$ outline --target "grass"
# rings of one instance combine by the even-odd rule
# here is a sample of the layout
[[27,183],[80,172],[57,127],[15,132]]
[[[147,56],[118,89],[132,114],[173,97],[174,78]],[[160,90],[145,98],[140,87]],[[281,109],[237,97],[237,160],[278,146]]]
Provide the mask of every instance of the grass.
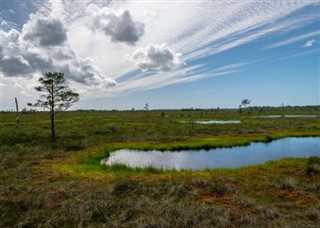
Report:
[[[0,227],[44,226],[55,227],[59,226],[156,227],[262,227],[275,226],[320,227],[320,176],[318,170],[319,158],[301,159],[288,158],[263,164],[235,169],[228,169],[193,171],[165,171],[149,167],[145,169],[132,169],[119,164],[109,167],[100,165],[100,160],[118,148],[175,150],[220,147],[239,145],[245,145],[253,141],[267,141],[288,136],[320,136],[319,119],[306,118],[288,119],[252,119],[247,113],[240,115],[234,110],[196,110],[192,111],[166,111],[162,116],[161,111],[143,112],[66,112],[57,115],[57,143],[50,144],[48,117],[48,113],[20,114],[20,133],[16,135],[14,122],[15,113],[0,113]],[[242,124],[210,125],[196,125],[194,130],[189,124],[180,123],[192,119],[201,120],[220,119],[241,120]],[[317,114],[320,110],[305,110],[299,107],[293,114]],[[260,113],[253,113],[250,115],[268,115],[278,114],[276,109]]]

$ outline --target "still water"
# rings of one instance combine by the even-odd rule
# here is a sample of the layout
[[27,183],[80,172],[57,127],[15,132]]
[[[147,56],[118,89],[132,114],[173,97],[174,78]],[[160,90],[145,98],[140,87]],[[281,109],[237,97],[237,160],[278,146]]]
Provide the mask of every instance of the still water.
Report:
[[238,120],[210,120],[208,121],[195,121],[196,124],[238,124],[242,122]]
[[166,169],[174,169],[178,170],[185,169],[199,170],[207,168],[232,168],[250,165],[263,163],[270,160],[275,160],[286,157],[299,157],[320,156],[320,137],[304,137],[302,138],[292,137],[276,140],[269,143],[251,143],[250,145],[246,146],[227,148],[222,148],[206,150],[186,150],[177,152],[175,151],[165,151],[163,152],[155,150],[149,151],[141,151],[125,149],[118,150],[110,154],[110,157],[101,161],[101,163],[109,165],[114,164],[124,164],[131,167],[146,167],[151,166]]

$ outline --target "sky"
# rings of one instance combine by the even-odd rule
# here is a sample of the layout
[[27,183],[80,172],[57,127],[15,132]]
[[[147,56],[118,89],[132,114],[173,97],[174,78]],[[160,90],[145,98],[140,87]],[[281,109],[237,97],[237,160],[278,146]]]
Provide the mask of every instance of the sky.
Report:
[[199,0],[178,0],[164,1],[160,0],[118,1],[35,0],[31,1],[1,0],[0,89],[0,110],[15,109],[14,97],[18,98],[20,108],[26,107],[27,102],[33,102],[41,95],[33,89],[39,84],[38,80],[45,72],[64,72],[68,87],[80,94],[80,101],[73,105],[71,109],[142,109],[146,102],[151,109],[210,108],[238,108],[243,98],[251,100],[250,106],[313,105],[320,105],[320,0],[243,0],[239,1]]

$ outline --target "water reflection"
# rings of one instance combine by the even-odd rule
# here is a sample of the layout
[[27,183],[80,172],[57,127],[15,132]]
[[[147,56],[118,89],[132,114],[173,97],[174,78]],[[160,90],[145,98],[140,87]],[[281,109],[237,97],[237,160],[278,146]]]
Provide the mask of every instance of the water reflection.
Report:
[[140,151],[124,149],[116,151],[110,154],[110,157],[101,161],[101,163],[109,165],[117,163],[125,164],[131,167],[146,167],[151,166],[166,169],[185,169],[200,170],[206,168],[232,168],[262,163],[270,160],[274,160],[286,157],[299,157],[320,156],[320,137],[307,137],[301,138],[291,137],[273,141],[269,143],[252,143],[248,146],[228,148],[210,149],[212,150],[180,151],[179,152],[167,151],[162,152],[154,150],[150,151]]
[[200,124],[238,124],[242,122],[238,120],[210,120],[208,121],[195,121],[195,123]]

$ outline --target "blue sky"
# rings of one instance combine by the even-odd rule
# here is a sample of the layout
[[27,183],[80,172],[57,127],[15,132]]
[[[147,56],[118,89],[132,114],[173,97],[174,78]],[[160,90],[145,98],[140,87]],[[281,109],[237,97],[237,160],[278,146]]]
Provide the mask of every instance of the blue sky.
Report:
[[320,1],[269,1],[104,1],[11,1],[1,0],[1,106],[2,111],[14,108],[14,97],[18,97],[22,108],[39,96],[33,89],[41,75],[48,71],[60,71],[65,73],[69,87],[80,93],[81,100],[72,109],[142,109],[145,103],[149,103],[151,109],[170,108],[237,108],[244,97],[250,99],[252,106],[306,105],[320,105]]

